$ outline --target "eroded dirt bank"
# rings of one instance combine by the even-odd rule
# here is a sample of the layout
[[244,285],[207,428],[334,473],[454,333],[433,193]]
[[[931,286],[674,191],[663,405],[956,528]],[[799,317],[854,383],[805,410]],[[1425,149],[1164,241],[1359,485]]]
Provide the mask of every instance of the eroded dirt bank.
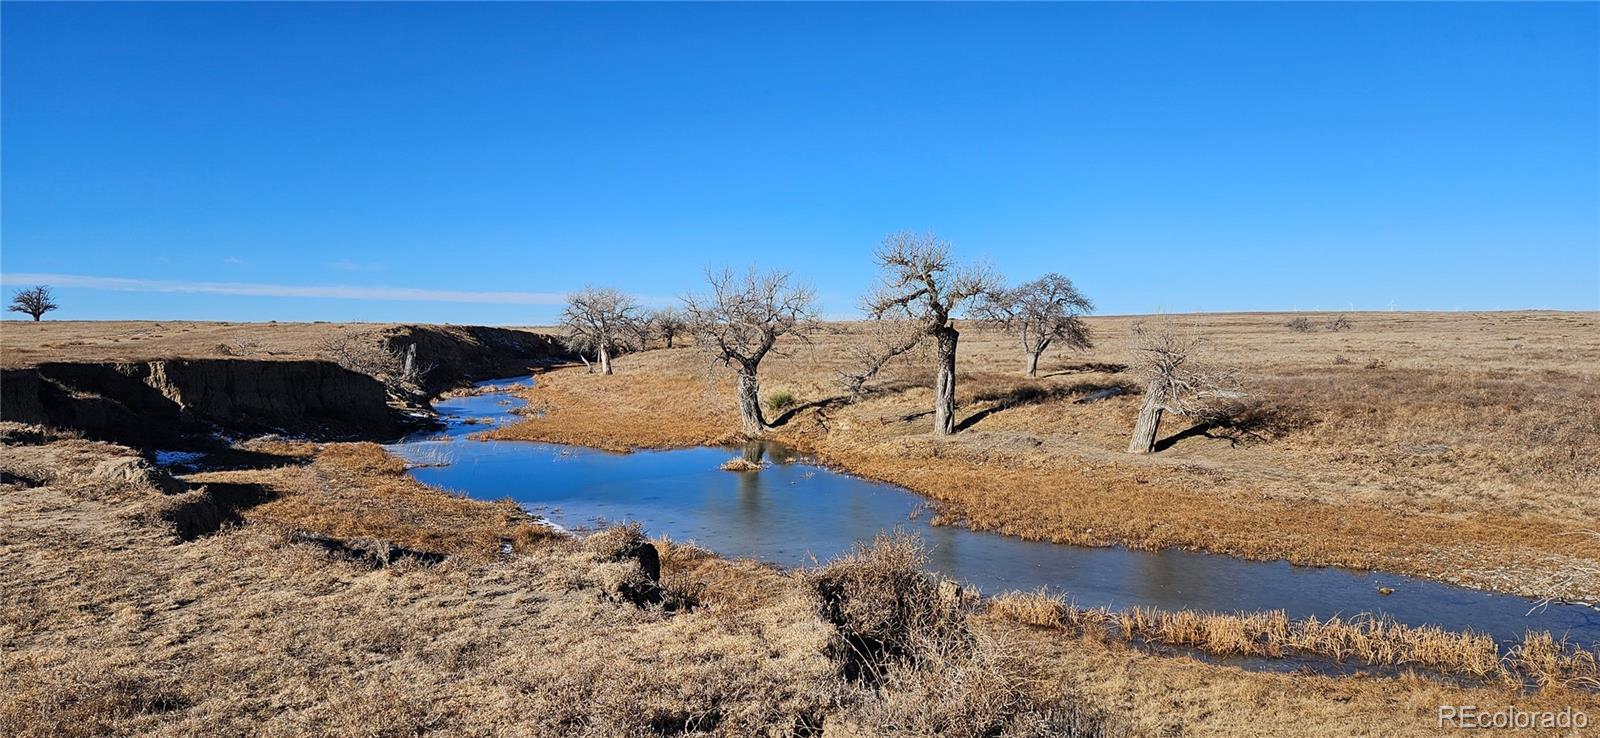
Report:
[[211,346],[161,345],[160,339],[147,339],[130,357],[169,349],[179,354],[157,358],[98,361],[48,361],[6,368],[0,376],[0,419],[75,430],[89,437],[149,448],[181,446],[214,433],[249,434],[276,432],[324,438],[391,438],[416,425],[416,412],[428,395],[478,379],[527,372],[529,367],[561,358],[563,351],[544,334],[500,328],[411,325],[330,330],[315,344],[280,353],[240,339]]

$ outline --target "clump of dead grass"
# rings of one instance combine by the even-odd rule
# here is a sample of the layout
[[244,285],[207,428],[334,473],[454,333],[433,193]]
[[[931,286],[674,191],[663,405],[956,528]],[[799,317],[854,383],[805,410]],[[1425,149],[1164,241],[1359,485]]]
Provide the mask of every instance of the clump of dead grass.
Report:
[[192,475],[189,480],[213,486],[260,486],[267,501],[240,512],[247,521],[271,524],[285,530],[303,530],[340,539],[367,539],[388,542],[411,549],[480,561],[497,557],[508,542],[514,551],[524,551],[557,534],[550,528],[539,524],[514,502],[484,503],[426,486],[407,476],[405,462],[374,443],[325,444],[309,466],[284,466],[269,472],[217,472]]
[[1220,613],[1135,607],[1115,612],[1105,608],[1079,608],[1059,596],[1042,591],[1005,593],[989,601],[988,615],[1027,625],[1054,628],[1095,637],[1148,642],[1191,648],[1215,655],[1278,658],[1293,654],[1313,655],[1337,662],[1357,662],[1377,667],[1416,667],[1443,674],[1552,686],[1597,686],[1596,653],[1558,641],[1549,632],[1530,632],[1521,644],[1503,652],[1492,636],[1472,631],[1450,631],[1434,626],[1408,626],[1388,618],[1371,616],[1291,619],[1281,610],[1245,613]]
[[1117,730],[1107,718],[1084,708],[1063,692],[1039,688],[1033,663],[1013,645],[999,638],[972,630],[969,620],[978,599],[925,571],[926,555],[919,539],[903,533],[885,534],[805,575],[818,597],[822,617],[839,631],[833,651],[847,678],[865,693],[845,723],[867,735],[906,736],[1068,736],[1107,735]]
[[733,458],[724,462],[719,469],[726,471],[741,472],[758,471],[762,467],[762,463],[742,458]]

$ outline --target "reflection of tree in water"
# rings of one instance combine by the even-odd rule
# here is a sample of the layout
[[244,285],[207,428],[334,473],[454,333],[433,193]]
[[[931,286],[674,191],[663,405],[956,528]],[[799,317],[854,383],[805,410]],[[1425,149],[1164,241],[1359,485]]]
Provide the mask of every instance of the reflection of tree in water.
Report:
[[764,441],[747,441],[742,448],[742,458],[746,461],[758,464],[767,459],[778,464],[787,464],[803,460],[803,455],[794,449],[781,444]]
[[770,443],[766,443],[767,448],[766,452],[768,457],[775,463],[782,464],[787,464],[803,460],[802,454],[794,449],[780,444]]
[[737,487],[740,496],[741,506],[745,507],[747,503],[757,497],[761,491],[761,476],[759,470],[736,473]]
[[766,451],[765,444],[758,441],[749,441],[744,444],[742,451],[742,457],[744,461],[754,464],[759,464],[763,461]]

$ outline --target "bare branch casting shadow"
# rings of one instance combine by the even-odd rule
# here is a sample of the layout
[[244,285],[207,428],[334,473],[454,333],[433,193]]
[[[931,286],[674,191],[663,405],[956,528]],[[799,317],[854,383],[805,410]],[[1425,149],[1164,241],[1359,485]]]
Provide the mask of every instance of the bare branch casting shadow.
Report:
[[1040,375],[1040,378],[1045,378],[1083,373],[1101,373],[1116,374],[1125,371],[1128,367],[1124,364],[1100,362],[1085,362],[1066,366],[1056,371]]
[[995,402],[993,406],[977,411],[957,424],[956,431],[965,430],[993,414],[1018,407],[1041,404],[1089,396],[1097,396],[1101,399],[1134,391],[1134,386],[1120,382],[1080,382],[1074,384],[1043,387],[1035,385],[1017,387],[1001,392],[980,392],[974,399],[984,402]]
[[1193,426],[1158,441],[1154,447],[1155,452],[1165,450],[1188,438],[1201,437],[1216,440],[1227,440],[1231,447],[1247,446],[1271,441],[1309,425],[1310,421],[1300,412],[1291,408],[1272,408],[1255,403],[1234,408],[1226,414],[1210,418],[1203,418]]
[[[812,409],[825,411],[851,404],[866,398],[894,394],[919,385],[911,381],[895,381],[866,387],[856,395],[845,394],[821,399],[793,406],[768,423],[772,427],[779,427],[791,422],[799,413]],[[931,415],[930,411],[920,415]],[[915,416],[905,418],[910,421]]]
[[779,427],[787,424],[802,412],[812,409],[826,410],[848,404],[854,399],[848,395],[840,395],[792,406],[774,419],[768,424],[773,427]]

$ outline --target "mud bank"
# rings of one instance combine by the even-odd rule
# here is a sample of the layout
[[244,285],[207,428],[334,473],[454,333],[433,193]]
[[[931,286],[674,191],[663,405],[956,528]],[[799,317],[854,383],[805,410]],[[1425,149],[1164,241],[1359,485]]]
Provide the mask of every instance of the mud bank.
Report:
[[[417,406],[411,393],[397,392],[394,381],[342,365],[335,359],[269,359],[204,357],[105,362],[47,362],[0,371],[0,419],[73,430],[92,438],[143,448],[182,447],[217,434],[284,433],[326,439],[392,439],[427,422],[425,406]],[[431,393],[483,378],[527,371],[530,366],[561,360],[565,355],[548,337],[523,331],[483,327],[399,326],[360,337],[375,351],[418,366],[412,385],[416,391]]]

